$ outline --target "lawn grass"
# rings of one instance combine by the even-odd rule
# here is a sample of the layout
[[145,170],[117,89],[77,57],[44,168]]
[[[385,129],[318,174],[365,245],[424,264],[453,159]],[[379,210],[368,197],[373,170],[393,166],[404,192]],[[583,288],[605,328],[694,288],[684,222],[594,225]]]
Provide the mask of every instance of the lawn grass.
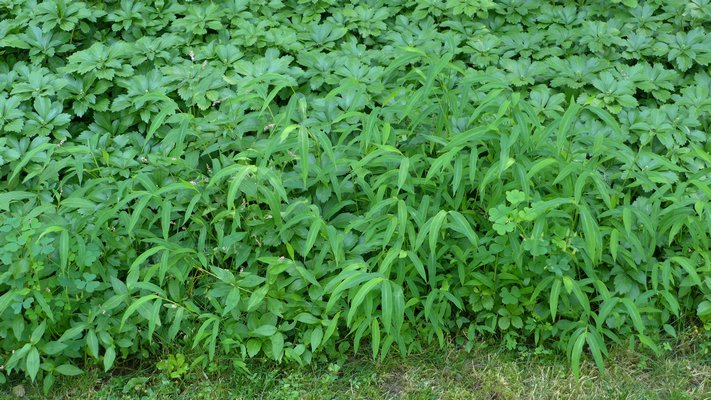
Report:
[[451,344],[442,349],[433,347],[404,358],[393,355],[384,362],[376,362],[364,357],[351,358],[339,366],[335,364],[316,364],[305,367],[276,367],[270,362],[250,364],[251,374],[235,373],[223,359],[213,371],[192,370],[181,380],[170,380],[151,363],[116,370],[112,376],[104,379],[101,370],[91,370],[84,375],[59,381],[47,398],[41,394],[41,386],[3,387],[0,398],[18,398],[11,391],[25,392],[23,397],[29,399],[239,399],[564,399],[711,399],[711,363],[708,355],[702,355],[699,346],[703,335],[691,331],[683,335],[662,357],[652,357],[620,348],[612,349],[605,374],[600,373],[589,359],[583,364],[581,379],[572,378],[564,359],[549,355],[527,355],[490,348],[476,349],[468,353]]

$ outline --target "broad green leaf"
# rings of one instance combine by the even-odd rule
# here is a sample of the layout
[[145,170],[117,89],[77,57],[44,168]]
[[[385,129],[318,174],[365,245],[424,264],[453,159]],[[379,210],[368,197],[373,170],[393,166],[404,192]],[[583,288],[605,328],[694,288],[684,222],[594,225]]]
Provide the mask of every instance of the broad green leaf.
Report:
[[27,373],[32,381],[34,381],[39,371],[40,365],[40,355],[38,350],[36,347],[32,347],[26,357],[26,369]]
[[53,370],[56,372],[61,375],[70,376],[74,376],[82,374],[83,372],[81,369],[73,365],[69,364],[63,364],[58,366]]
[[322,340],[324,336],[323,329],[319,326],[318,326],[312,331],[311,335],[310,340],[311,351],[314,352],[316,351],[322,342]]
[[281,360],[284,346],[284,337],[282,333],[278,332],[270,337],[272,347],[272,352],[274,359],[278,361]]
[[250,296],[247,307],[247,311],[251,311],[255,310],[258,306],[262,304],[263,299],[264,299],[268,291],[268,286],[263,286],[253,292]]
[[251,332],[252,335],[259,336],[264,336],[266,337],[274,335],[277,331],[276,327],[272,325],[262,325]]
[[104,370],[105,372],[112,368],[113,365],[116,357],[116,353],[114,345],[109,347],[107,347],[104,356],[103,362]]

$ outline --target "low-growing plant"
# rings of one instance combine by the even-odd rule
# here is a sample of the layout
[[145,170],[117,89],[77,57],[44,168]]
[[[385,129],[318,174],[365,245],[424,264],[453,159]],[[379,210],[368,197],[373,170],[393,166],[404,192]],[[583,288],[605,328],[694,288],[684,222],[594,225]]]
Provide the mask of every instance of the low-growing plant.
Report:
[[167,358],[162,360],[157,363],[156,367],[170,378],[173,379],[182,379],[189,371],[189,364],[187,363],[185,355],[180,353],[176,355],[170,354]]
[[659,353],[662,335],[674,336],[679,325],[691,322],[711,331],[711,164],[709,74],[711,8],[703,2],[665,1],[578,2],[564,1],[325,1],[123,1],[0,0],[0,382],[17,373],[50,388],[56,376],[80,374],[85,366],[98,364],[108,371],[123,359],[160,358],[170,344],[194,350],[190,365],[208,365],[218,354],[229,354],[241,368],[250,357],[297,363],[341,359],[346,353],[367,351],[375,358],[418,350],[426,341],[444,344],[447,336],[469,349],[485,338],[496,338],[512,349],[524,347],[567,353],[575,375],[585,353],[602,369],[609,344],[618,343]]

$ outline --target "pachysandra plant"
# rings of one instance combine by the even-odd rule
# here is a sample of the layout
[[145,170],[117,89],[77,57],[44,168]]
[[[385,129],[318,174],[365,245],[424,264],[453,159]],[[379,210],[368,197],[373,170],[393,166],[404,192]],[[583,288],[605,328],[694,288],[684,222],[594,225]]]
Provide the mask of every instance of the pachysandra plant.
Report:
[[335,360],[360,350],[380,358],[451,340],[469,349],[477,342],[497,341],[511,349],[534,347],[567,355],[576,375],[584,357],[591,357],[601,370],[610,345],[622,344],[659,353],[681,325],[690,322],[711,330],[711,76],[711,9],[703,2],[669,1],[428,1],[226,1],[201,2],[126,0],[116,1],[0,1],[0,366],[0,382],[23,376],[50,388],[57,376],[79,374],[95,365],[107,371],[128,358],[164,359],[166,345],[192,355],[160,360],[160,367],[179,379],[187,368],[203,366],[224,353],[245,368],[252,357],[295,363]]

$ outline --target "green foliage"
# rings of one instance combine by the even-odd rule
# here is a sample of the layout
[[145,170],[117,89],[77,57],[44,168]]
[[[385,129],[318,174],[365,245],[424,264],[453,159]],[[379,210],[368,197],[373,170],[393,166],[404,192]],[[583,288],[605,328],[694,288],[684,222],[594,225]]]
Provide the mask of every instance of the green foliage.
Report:
[[565,1],[366,1],[343,5],[333,1],[120,1],[0,1],[0,363],[0,380],[19,372],[49,389],[57,375],[77,375],[89,363],[109,370],[123,359],[156,357],[170,344],[192,347],[200,354],[190,365],[209,364],[218,354],[230,354],[238,368],[253,356],[301,364],[362,350],[384,359],[391,351],[412,352],[428,341],[443,344],[448,336],[469,348],[486,336],[498,338],[510,348],[533,346],[566,353],[576,374],[585,353],[601,368],[611,342],[658,351],[660,332],[673,336],[682,321],[698,321],[711,330],[711,168],[710,115],[711,10],[704,2],[648,1],[586,2],[584,6]]
[[157,363],[157,368],[167,375],[170,379],[180,379],[189,372],[189,365],[187,364],[186,357],[182,354],[178,354],[176,355],[170,354],[167,359],[163,359]]

